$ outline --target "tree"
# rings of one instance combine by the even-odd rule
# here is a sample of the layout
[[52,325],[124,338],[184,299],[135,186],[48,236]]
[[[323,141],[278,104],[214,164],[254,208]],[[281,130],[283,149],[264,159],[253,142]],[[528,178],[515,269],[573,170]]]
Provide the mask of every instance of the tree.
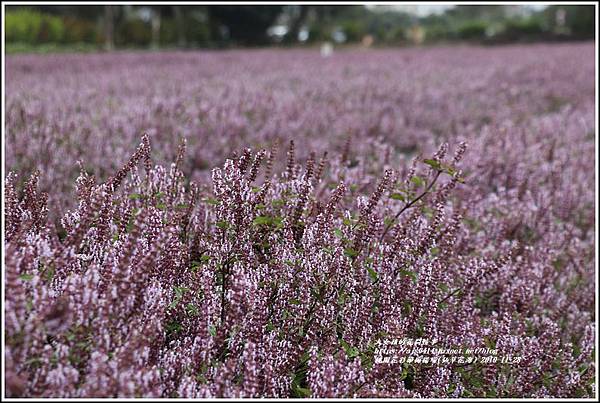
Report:
[[284,42],[289,44],[297,41],[300,30],[307,17],[312,6],[306,5],[301,5],[297,6],[289,6],[298,12],[290,13],[290,18],[289,27],[288,31],[284,37]]
[[224,39],[230,39],[234,44],[241,45],[262,45],[268,42],[267,30],[276,20],[282,11],[283,6],[212,6],[208,8],[209,18],[217,24],[225,27],[229,37]]
[[114,20],[113,5],[104,5],[104,27],[105,49],[111,51],[114,47]]
[[174,18],[176,24],[177,34],[177,42],[179,47],[185,47],[187,43],[185,33],[185,25],[182,11],[180,6],[176,5],[177,6],[172,6],[172,10]]

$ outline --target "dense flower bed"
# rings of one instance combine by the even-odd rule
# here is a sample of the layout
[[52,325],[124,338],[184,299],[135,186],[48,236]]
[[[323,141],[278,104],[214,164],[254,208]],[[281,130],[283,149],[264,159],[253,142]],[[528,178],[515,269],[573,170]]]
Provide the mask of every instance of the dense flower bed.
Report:
[[[581,397],[594,395],[594,220],[594,50],[591,44],[490,48],[443,48],[339,52],[326,59],[309,50],[8,57],[6,68],[6,108],[5,247],[6,384],[8,396],[97,397],[341,397],[364,396],[413,397]],[[498,355],[520,357],[520,362],[472,363],[377,362],[377,349],[386,339],[434,339],[446,347],[497,349]]]

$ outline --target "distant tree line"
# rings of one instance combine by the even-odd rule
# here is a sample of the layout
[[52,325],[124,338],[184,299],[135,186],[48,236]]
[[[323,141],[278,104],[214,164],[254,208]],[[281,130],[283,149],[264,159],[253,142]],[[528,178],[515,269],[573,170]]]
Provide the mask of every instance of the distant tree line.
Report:
[[432,43],[448,41],[468,41],[486,43],[502,43],[520,41],[561,40],[582,40],[595,38],[595,6],[569,5],[552,5],[540,11],[524,12],[520,6],[503,6],[495,5],[477,6],[465,5],[452,8],[441,14],[420,17],[388,8],[384,11],[361,6],[305,5],[226,6],[184,5],[43,5],[39,6],[7,6],[5,17],[5,36],[7,44],[21,43],[34,46],[47,43],[68,45],[83,43],[108,49],[131,47],[211,47],[283,45],[329,41],[341,43],[363,43],[379,45],[398,45],[412,43]]

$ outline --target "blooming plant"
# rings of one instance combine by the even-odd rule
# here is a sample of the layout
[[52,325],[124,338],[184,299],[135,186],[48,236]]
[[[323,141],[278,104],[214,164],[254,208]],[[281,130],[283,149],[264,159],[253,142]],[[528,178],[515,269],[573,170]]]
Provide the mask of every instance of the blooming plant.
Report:
[[[118,121],[132,111],[117,111],[114,103],[136,108],[124,94],[93,112],[79,99],[61,108],[48,100],[31,99],[19,84],[52,85],[36,81],[36,69],[53,71],[55,60],[9,59],[7,116],[7,164],[13,170],[5,178],[5,394],[14,397],[589,397],[595,394],[593,171],[593,93],[569,88],[565,76],[585,89],[588,58],[539,73],[545,87],[531,83],[539,77],[527,70],[528,57],[507,71],[474,62],[481,81],[469,81],[453,68],[445,67],[459,81],[441,84],[435,94],[402,77],[401,82],[415,88],[415,100],[393,86],[386,87],[388,67],[365,64],[353,79],[342,62],[365,57],[348,51],[339,61],[317,60],[301,51],[290,54],[318,63],[335,78],[309,77],[306,72],[274,70],[247,89],[237,77],[225,85],[216,78],[206,79],[221,99],[212,105],[191,106],[172,90],[192,66],[182,65],[183,75],[154,83],[164,98],[152,100],[156,131]],[[498,361],[381,360],[382,347],[396,340],[426,341],[458,349],[495,350]],[[392,65],[407,64],[406,74],[439,83],[439,75],[409,65],[412,57],[436,61],[455,57],[443,49],[409,50],[391,60]],[[492,51],[493,61],[535,50],[541,58],[587,55],[589,44],[550,47],[508,48]],[[215,130],[206,140],[207,158],[196,137],[187,133],[177,149],[168,146],[174,126],[197,125],[196,118]],[[256,61],[245,52],[210,55],[202,74],[210,75],[227,66],[227,57]],[[149,57],[143,77],[161,77],[161,64],[152,55],[111,55],[125,64]],[[138,148],[120,166],[101,153],[121,140],[125,149],[135,139]],[[296,90],[313,98],[312,117],[289,99]],[[74,56],[82,69],[96,69],[100,56]],[[115,94],[115,71],[99,78],[107,94]],[[323,129],[346,132],[325,141],[317,135]],[[104,138],[98,132],[105,125],[121,125],[108,131],[124,135]],[[322,89],[321,84],[334,85],[348,75],[347,87]],[[133,77],[129,90],[148,91]],[[475,56],[486,50],[465,48],[463,56]],[[193,62],[193,56],[173,54],[173,60]],[[446,96],[463,91],[465,96],[452,103]],[[403,105],[411,112],[399,117],[396,105]],[[491,105],[501,105],[494,116],[486,116]],[[52,189],[44,183],[45,175],[57,181]],[[292,135],[271,135],[286,126]],[[81,91],[96,100],[91,85]],[[64,150],[64,160],[46,152]],[[404,138],[392,135],[400,128],[407,129]],[[370,82],[370,70],[384,75]],[[499,90],[493,99],[477,95]],[[276,60],[276,54],[265,52],[265,60]],[[390,54],[374,52],[375,61]],[[505,87],[495,81],[506,74]],[[251,71],[271,65],[257,63]],[[80,131],[81,141],[68,130]],[[77,130],[76,121],[88,117]],[[338,123],[328,123],[338,113]]]

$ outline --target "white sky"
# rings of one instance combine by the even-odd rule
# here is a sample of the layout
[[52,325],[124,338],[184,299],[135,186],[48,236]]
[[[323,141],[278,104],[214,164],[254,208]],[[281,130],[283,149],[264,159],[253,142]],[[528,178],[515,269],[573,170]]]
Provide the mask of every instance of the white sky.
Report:
[[382,7],[387,7],[406,12],[420,16],[424,16],[432,14],[437,14],[441,13],[450,8],[455,7],[451,5],[391,5]]
[[[413,5],[392,4],[388,5],[366,5],[367,8],[372,9],[391,9],[405,12],[417,15],[418,16],[426,16],[432,14],[438,14],[442,13],[447,9],[455,7],[455,5],[443,4],[434,4],[426,5],[428,4]],[[528,5],[523,5],[523,7],[529,8],[533,10],[540,10],[548,6],[541,4],[532,4]]]

